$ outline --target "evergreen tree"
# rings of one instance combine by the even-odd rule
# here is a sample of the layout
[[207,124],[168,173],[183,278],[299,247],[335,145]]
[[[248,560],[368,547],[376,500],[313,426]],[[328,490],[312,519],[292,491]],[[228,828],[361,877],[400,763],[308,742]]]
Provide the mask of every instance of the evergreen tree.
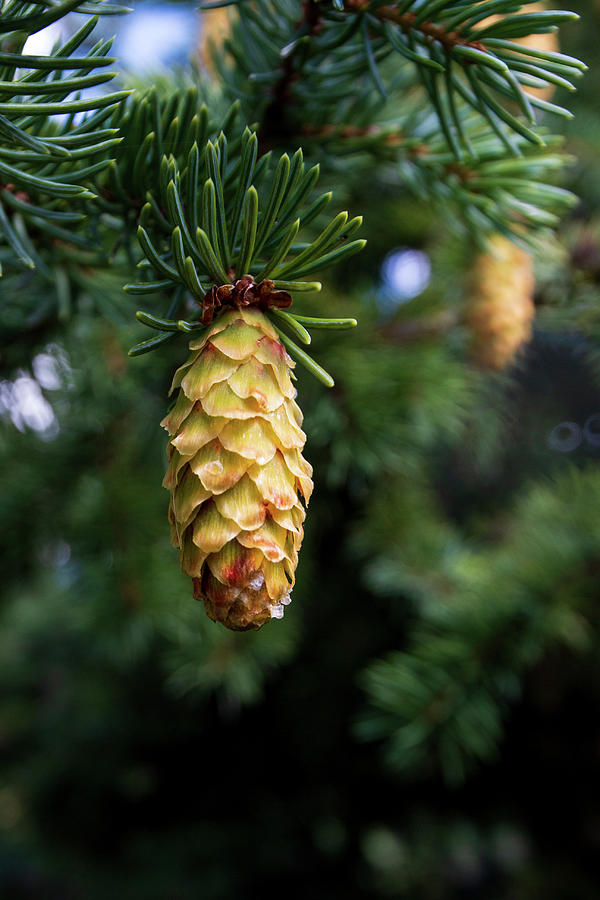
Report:
[[[3,533],[0,715],[5,777],[0,788],[0,882],[7,897],[238,898],[272,888],[295,896],[592,898],[597,895],[593,799],[574,800],[593,771],[596,733],[588,711],[597,702],[598,416],[599,133],[593,69],[567,108],[561,105],[593,54],[599,13],[586,9],[585,29],[570,24],[577,15],[521,0],[247,0],[204,4],[201,59],[148,85],[114,71],[102,17],[127,11],[103,0],[24,3],[8,0],[0,20],[0,216],[2,280],[0,387]],[[26,39],[75,12],[80,26],[46,56],[27,53]],[[418,291],[396,273],[429,263]],[[169,519],[184,573],[171,546],[163,477],[172,494]],[[539,805],[540,791],[553,795],[558,815]],[[175,370],[176,404],[166,396]]]

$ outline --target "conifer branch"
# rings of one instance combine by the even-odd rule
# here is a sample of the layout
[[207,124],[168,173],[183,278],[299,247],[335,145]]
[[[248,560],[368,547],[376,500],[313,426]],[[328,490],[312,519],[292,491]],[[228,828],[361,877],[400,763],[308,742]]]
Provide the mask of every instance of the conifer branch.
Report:
[[[334,380],[281,329],[287,328],[304,342],[311,339],[303,321],[293,314],[277,312],[293,303],[289,291],[299,292],[320,289],[320,283],[303,281],[304,276],[347,259],[364,247],[364,240],[350,240],[362,223],[360,216],[349,220],[347,212],[338,213],[311,242],[301,243],[296,240],[301,227],[309,218],[314,202],[305,213],[304,208],[318,176],[318,167],[306,169],[299,150],[292,160],[284,153],[278,162],[258,160],[256,135],[246,129],[241,136],[230,141],[221,133],[217,142],[209,141],[201,149],[194,143],[182,168],[173,156],[162,159],[162,192],[154,204],[149,202],[142,212],[142,220],[150,226],[150,233],[140,225],[137,234],[148,265],[157,276],[124,288],[135,295],[184,287],[198,308],[190,320],[159,318],[140,310],[138,320],[152,328],[165,331],[164,339],[210,324],[215,311],[226,305],[257,305],[266,311],[273,310],[276,327],[292,354],[329,387]],[[247,169],[244,180],[248,185],[241,202],[242,213],[239,228],[227,226],[236,221],[240,198],[238,182],[220,165],[225,157],[236,171]],[[351,327],[355,320],[316,320],[318,327]],[[157,347],[157,338],[133,348],[133,356]],[[330,193],[317,200],[319,210],[331,200]]]
[[[476,236],[500,230],[523,242],[535,243],[535,232],[551,227],[574,200],[544,179],[557,177],[568,159],[557,154],[557,140],[536,124],[535,110],[567,117],[570,112],[525,90],[559,84],[571,91],[586,65],[559,52],[541,50],[518,42],[522,35],[548,32],[577,17],[566,12],[525,11],[532,1],[502,0],[481,5],[458,0],[392,3],[351,0],[345,3],[316,2],[303,7],[304,21],[297,23],[293,5],[285,0],[259,0],[258,4],[235,3],[238,17],[225,47],[234,65],[220,61],[219,71],[233,95],[240,97],[244,108],[260,117],[260,133],[284,145],[296,133],[325,164],[336,168],[339,157],[358,158],[364,153],[397,163],[399,178],[426,195],[451,204],[460,221]],[[500,160],[508,156],[516,158],[521,179],[494,181],[480,175],[490,158]],[[543,185],[536,203],[526,181]],[[258,42],[259,27],[268,21],[268,39]]]
[[[90,178],[109,166],[109,154],[120,141],[115,130],[99,132],[95,128],[98,115],[108,115],[129,95],[129,91],[118,91],[84,99],[79,96],[83,89],[108,83],[117,73],[105,70],[115,60],[108,56],[113,41],[99,41],[86,57],[74,55],[94,30],[100,14],[119,14],[128,10],[120,6],[69,0],[63,4],[47,3],[41,11],[31,13],[29,6],[18,7],[2,19],[0,46],[0,202],[0,231],[20,261],[30,268],[41,261],[31,242],[34,235],[46,240],[72,239],[59,223],[81,221],[85,218],[85,203],[96,196],[90,188]],[[30,56],[22,52],[27,37],[75,10],[93,13],[72,37],[46,57]],[[93,249],[94,243],[78,235],[71,242]],[[61,200],[80,204],[77,210],[61,208]],[[87,112],[79,125],[74,127],[74,115]]]

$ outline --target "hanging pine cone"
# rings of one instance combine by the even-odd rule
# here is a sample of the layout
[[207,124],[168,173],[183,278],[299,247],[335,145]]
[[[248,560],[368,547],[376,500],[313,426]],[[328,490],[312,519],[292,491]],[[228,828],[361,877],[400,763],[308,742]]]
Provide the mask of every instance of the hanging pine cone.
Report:
[[289,601],[303,533],[304,507],[312,494],[312,468],[301,455],[306,438],[301,428],[302,414],[295,401],[296,391],[291,380],[292,362],[262,309],[250,307],[224,311],[201,338],[190,341],[190,359],[176,371],[171,391],[180,390],[174,407],[162,423],[171,436],[168,446],[169,465],[163,484],[172,492],[169,510],[173,544],[179,548],[182,570],[193,579],[195,599],[203,600],[208,616],[233,630],[258,629],[271,618],[281,618]]
[[234,630],[258,629],[271,618],[282,618],[293,586],[307,503],[312,491],[312,468],[301,455],[306,440],[292,379],[293,357],[329,388],[335,381],[290,335],[306,346],[312,342],[308,328],[344,329],[356,326],[354,318],[311,317],[288,312],[293,292],[320,290],[320,282],[305,281],[303,276],[346,259],[363,248],[365,240],[349,240],[363,220],[340,211],[311,242],[294,243],[301,227],[322,211],[332,196],[328,191],[302,211],[318,174],[318,165],[306,170],[301,149],[274,162],[267,153],[258,159],[258,137],[246,127],[239,142],[229,143],[223,131],[216,142],[208,140],[201,150],[195,144],[182,171],[173,157],[163,159],[161,204],[146,203],[137,235],[148,264],[161,278],[125,286],[136,295],[174,288],[169,315],[177,315],[192,297],[201,310],[193,309],[190,320],[161,318],[139,309],[136,318],[161,334],[130,349],[132,357],[149,352],[182,332],[192,335],[189,359],[175,374],[171,391],[179,390],[176,402],[162,424],[169,433],[169,463],[163,484],[172,492],[169,510],[173,543],[179,548],[182,570],[192,578],[195,598],[203,600],[209,617]]
[[505,367],[514,357],[520,346],[530,339],[535,311],[533,295],[535,284],[532,257],[503,236],[498,234],[491,237],[489,250],[477,257],[470,273],[466,314],[466,323],[471,332],[471,354],[477,364],[484,368],[499,370]]

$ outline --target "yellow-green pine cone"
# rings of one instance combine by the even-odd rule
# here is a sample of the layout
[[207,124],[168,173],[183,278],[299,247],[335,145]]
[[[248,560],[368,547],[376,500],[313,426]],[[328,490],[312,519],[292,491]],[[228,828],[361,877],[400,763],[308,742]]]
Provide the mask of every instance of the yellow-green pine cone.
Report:
[[173,544],[179,548],[182,570],[193,579],[195,599],[203,600],[209,617],[234,630],[258,629],[271,618],[281,618],[289,601],[303,533],[304,512],[312,491],[312,466],[301,456],[306,438],[291,376],[293,364],[266,316],[255,307],[228,311],[220,315],[201,338],[190,342],[191,357],[175,373],[171,391],[180,390],[175,405],[162,423],[170,435],[168,447],[169,466],[163,483],[171,492],[169,512]]
[[535,313],[534,296],[535,282],[532,256],[500,234],[494,234],[489,243],[490,249],[477,257],[470,273],[466,313],[466,322],[471,333],[470,350],[475,362],[483,368],[501,370],[513,360],[519,348],[531,338],[533,321]]

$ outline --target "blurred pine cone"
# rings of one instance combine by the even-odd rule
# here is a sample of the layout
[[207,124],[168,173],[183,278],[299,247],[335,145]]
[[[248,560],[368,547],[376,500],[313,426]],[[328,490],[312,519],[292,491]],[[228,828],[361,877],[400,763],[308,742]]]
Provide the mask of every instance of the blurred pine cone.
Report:
[[511,362],[520,346],[530,339],[535,312],[534,299],[535,278],[531,256],[502,235],[496,234],[490,240],[488,250],[477,257],[470,272],[467,296],[466,323],[471,332],[470,353],[476,363],[484,368],[498,370],[502,369]]
[[190,342],[191,357],[175,374],[171,391],[179,388],[178,401],[162,423],[171,436],[168,446],[169,465],[163,484],[172,492],[169,510],[173,544],[179,548],[182,570],[193,578],[195,599],[203,599],[208,616],[234,630],[258,629],[271,618],[281,618],[289,601],[303,533],[304,507],[312,493],[312,468],[301,455],[306,438],[301,428],[302,414],[295,401],[296,392],[290,377],[293,364],[263,312],[249,308],[223,312],[203,337]]

